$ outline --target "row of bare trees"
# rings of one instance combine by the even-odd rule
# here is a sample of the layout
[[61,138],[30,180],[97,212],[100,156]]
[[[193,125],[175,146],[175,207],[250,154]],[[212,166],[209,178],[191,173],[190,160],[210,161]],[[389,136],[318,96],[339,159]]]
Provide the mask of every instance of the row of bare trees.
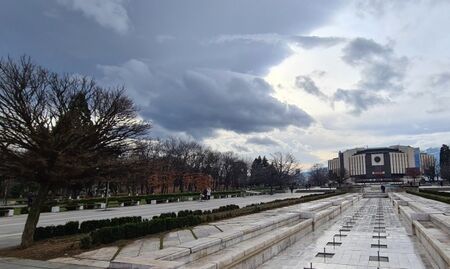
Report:
[[[32,243],[35,230],[43,204],[55,193],[76,195],[83,191],[87,195],[95,195],[109,182],[117,193],[125,188],[128,193],[150,193],[154,191],[148,181],[149,177],[156,178],[178,177],[187,173],[208,175],[213,181],[213,188],[217,190],[242,187],[248,185],[248,166],[246,161],[230,152],[222,153],[210,149],[195,142],[171,138],[164,140],[152,140],[148,138],[149,123],[139,118],[133,101],[125,95],[123,88],[105,88],[98,85],[90,78],[57,74],[35,64],[28,57],[22,57],[18,62],[8,58],[0,60],[0,179],[8,186],[13,182],[21,182],[24,186],[35,191],[23,232],[21,247],[28,247]],[[295,161],[291,155],[275,154],[271,163],[273,183],[284,181],[287,176],[291,176]],[[183,191],[184,184],[178,182],[173,184],[171,191]]]
[[[196,174],[202,174],[211,176],[213,180],[213,184],[212,188],[215,190],[227,190],[231,188],[238,188],[246,185],[247,181],[247,163],[241,158],[231,152],[222,153],[211,149],[200,144],[194,141],[184,140],[177,138],[169,138],[165,140],[152,140],[140,141],[138,149],[133,154],[129,156],[133,163],[139,163],[132,169],[127,169],[131,174],[127,177],[129,182],[122,182],[133,189],[132,193],[150,193],[154,191],[149,185],[148,178],[153,175],[156,176],[174,176],[176,179],[183,180],[183,175]],[[184,185],[175,181],[173,186],[168,192],[186,191],[180,188]]]
[[249,181],[249,185],[258,186],[264,185],[265,186],[270,187],[272,193],[275,186],[281,188],[288,186],[292,186],[296,184],[301,173],[301,169],[297,164],[295,159],[293,155],[289,153],[285,154],[277,152],[271,155],[270,160],[263,156],[263,158],[259,157],[254,160],[251,166],[250,173]]

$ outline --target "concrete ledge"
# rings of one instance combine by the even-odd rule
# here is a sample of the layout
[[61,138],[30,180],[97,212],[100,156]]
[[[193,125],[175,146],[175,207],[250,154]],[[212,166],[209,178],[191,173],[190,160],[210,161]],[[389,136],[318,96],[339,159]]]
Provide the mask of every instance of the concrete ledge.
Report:
[[[437,264],[441,268],[450,268],[450,251],[448,247],[448,243],[442,243],[441,240],[445,240],[446,238],[442,238],[442,231],[441,233],[436,229],[429,229],[424,226],[420,221],[414,221],[413,224],[415,228],[417,237],[432,258]],[[448,234],[446,235],[448,240]]]
[[284,227],[260,237],[253,239],[223,250],[213,255],[184,266],[183,268],[213,268],[217,269],[222,268],[234,268],[235,266],[239,266],[239,268],[254,268],[266,261],[284,249],[291,245],[306,234],[312,231],[312,220],[308,219],[289,227]]
[[436,225],[441,229],[447,233],[450,234],[450,216],[443,214],[431,214],[430,217],[430,221]]
[[141,257],[121,257],[111,262],[109,268],[114,269],[151,269],[158,268],[173,269],[181,267],[183,263],[173,261],[157,260],[149,258]]
[[[417,220],[426,221],[430,220],[430,215],[426,213],[418,212],[414,211],[413,209],[408,206],[399,206],[399,215],[403,217],[408,223],[411,227],[412,229],[413,221]],[[414,232],[414,228],[412,231]]]
[[[269,259],[305,235],[313,230],[314,225],[318,226],[340,214],[342,205],[348,207],[352,203],[347,199],[352,199],[357,197],[347,195],[335,202],[335,207],[330,200],[291,206],[284,208],[271,210],[252,215],[237,218],[221,222],[211,223],[219,226],[224,225],[231,230],[215,234],[161,250],[146,254],[137,258],[127,257],[123,258],[119,257],[111,262],[113,268],[206,268],[229,268],[246,263],[260,265],[261,261]],[[158,264],[154,261],[176,262]],[[319,208],[323,210],[313,212]],[[299,209],[307,210],[306,212]]]

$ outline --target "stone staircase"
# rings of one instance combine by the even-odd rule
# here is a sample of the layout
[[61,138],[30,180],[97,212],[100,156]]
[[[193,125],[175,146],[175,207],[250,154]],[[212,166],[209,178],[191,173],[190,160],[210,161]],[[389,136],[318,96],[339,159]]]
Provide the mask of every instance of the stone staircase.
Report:
[[388,198],[388,194],[387,193],[377,192],[367,192],[363,194],[363,198]]
[[189,268],[212,269],[240,267],[241,268],[254,268],[271,258],[300,239],[306,234],[312,231],[318,226],[331,220],[362,197],[357,194],[347,194],[315,201],[272,210],[217,222],[209,224],[220,228],[221,232],[160,250],[146,253],[142,253],[138,256],[130,257],[119,255],[110,262],[109,268],[121,269],[130,268]]
[[391,193],[389,197],[396,211],[401,217],[406,224],[408,230],[417,237],[435,263],[438,268],[450,268],[450,205],[410,194],[402,193]]

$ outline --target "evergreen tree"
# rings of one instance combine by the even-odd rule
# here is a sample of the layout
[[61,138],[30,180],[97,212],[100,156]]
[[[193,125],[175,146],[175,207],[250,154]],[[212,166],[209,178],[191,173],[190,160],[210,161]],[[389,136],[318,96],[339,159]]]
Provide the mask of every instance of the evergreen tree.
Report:
[[450,180],[450,150],[449,146],[444,144],[441,148],[440,151],[440,174],[441,178],[446,180]]

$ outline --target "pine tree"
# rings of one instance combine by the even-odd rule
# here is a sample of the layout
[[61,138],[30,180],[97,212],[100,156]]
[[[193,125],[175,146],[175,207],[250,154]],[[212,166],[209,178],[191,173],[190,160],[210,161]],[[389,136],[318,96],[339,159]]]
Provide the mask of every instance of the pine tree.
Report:
[[440,172],[441,178],[446,180],[450,180],[450,150],[449,146],[444,144],[441,148],[440,151]]

